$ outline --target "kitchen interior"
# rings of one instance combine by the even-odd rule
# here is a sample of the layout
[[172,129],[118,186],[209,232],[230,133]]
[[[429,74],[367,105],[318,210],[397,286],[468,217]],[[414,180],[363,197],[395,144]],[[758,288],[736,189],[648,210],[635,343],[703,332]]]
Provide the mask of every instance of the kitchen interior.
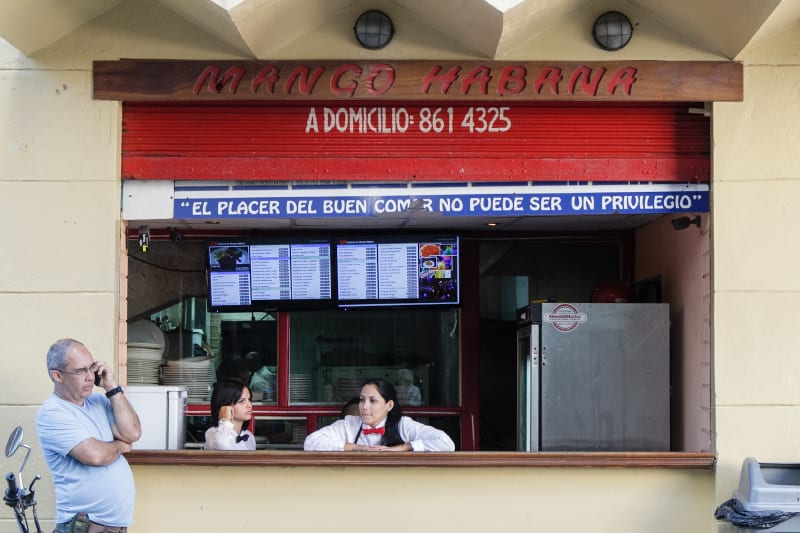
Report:
[[[663,267],[671,255],[645,254],[637,273],[634,231],[615,231],[602,234],[559,236],[462,237],[462,244],[476,247],[478,254],[479,304],[478,391],[461,390],[461,349],[457,332],[464,309],[344,311],[340,309],[290,312],[291,367],[288,379],[288,405],[297,408],[295,414],[284,408],[254,416],[257,449],[300,449],[308,429],[309,411],[315,411],[314,422],[321,426],[336,419],[340,408],[366,377],[384,377],[396,384],[400,370],[410,370],[415,384],[422,392],[422,406],[458,407],[466,394],[478,394],[480,451],[530,451],[536,449],[523,441],[525,409],[537,408],[521,380],[518,349],[519,311],[530,304],[567,302],[584,304],[614,302],[658,303],[666,301],[661,271],[666,271],[668,283],[680,282],[682,274]],[[155,241],[146,255],[139,250],[134,239],[129,242],[129,293],[128,385],[185,387],[186,413],[170,415],[169,429],[167,439],[176,448],[202,448],[204,432],[210,421],[207,411],[211,388],[221,369],[255,351],[262,354],[268,375],[272,377],[273,394],[254,396],[254,406],[277,406],[279,314],[273,311],[242,313],[212,313],[207,310],[203,238],[165,239]],[[684,386],[676,375],[683,364],[671,328],[661,367],[668,374],[667,387],[659,389],[658,408],[668,435],[656,445],[661,450],[685,448],[682,435],[702,433],[703,428],[691,428],[671,406]],[[163,337],[163,349],[156,373],[136,373],[137,345],[159,345],[157,330]],[[443,428],[459,443],[462,421],[456,416],[428,416],[423,420]],[[601,449],[590,434],[572,445],[575,449]],[[139,447],[164,448],[158,443]]]
[[[390,309],[353,310],[325,309],[291,312],[290,341],[292,352],[287,398],[280,400],[278,357],[278,313],[273,311],[209,312],[205,289],[204,241],[181,240],[180,245],[166,239],[146,254],[130,255],[129,290],[129,318],[128,337],[128,384],[134,406],[139,401],[136,395],[170,393],[169,387],[184,387],[188,416],[168,412],[167,432],[185,434],[182,448],[201,448],[210,419],[207,412],[213,383],[223,375],[247,380],[257,370],[269,384],[265,391],[252,391],[257,413],[253,419],[258,449],[300,449],[308,429],[308,410],[315,407],[314,423],[321,425],[334,421],[345,402],[358,394],[360,385],[367,378],[382,377],[396,384],[401,401],[405,386],[415,389],[420,397],[407,405],[419,408],[458,404],[457,308],[449,307],[443,310],[419,309],[413,312]],[[457,435],[458,422],[452,417],[437,422]],[[143,361],[143,350],[152,350],[144,358],[159,359],[157,370],[139,370],[144,364],[151,368],[155,361]],[[139,449],[159,448],[164,438],[160,435],[157,443],[141,442]],[[440,337],[447,339],[431,344],[428,339]],[[258,365],[253,367],[253,354],[259,354]],[[147,418],[162,418],[155,413]]]
[[[520,442],[521,392],[518,348],[519,310],[530,304],[568,302],[585,304],[610,301],[669,304],[667,372],[670,376],[666,412],[669,442],[658,447],[678,451],[703,451],[708,448],[708,411],[702,401],[689,404],[708,388],[708,377],[700,374],[687,377],[683,369],[688,366],[707,366],[708,352],[686,321],[701,322],[709,311],[701,308],[708,281],[695,274],[702,270],[707,232],[694,227],[679,231],[671,222],[675,215],[659,217],[633,217],[609,225],[609,231],[580,231],[591,226],[583,219],[569,232],[528,232],[490,234],[467,230],[461,233],[462,247],[476,249],[474,305],[436,310],[371,309],[354,312],[339,309],[289,313],[288,343],[292,346],[290,388],[282,405],[256,394],[254,405],[265,409],[254,417],[259,449],[300,449],[308,430],[334,421],[353,386],[368,375],[397,379],[398,370],[409,369],[424,398],[421,407],[436,407],[438,412],[419,417],[448,431],[458,444],[464,420],[457,416],[467,394],[479,407],[477,439],[472,449],[484,451],[528,451]],[[172,386],[164,381],[171,378],[188,389],[184,416],[174,415],[181,435],[179,448],[202,448],[203,434],[209,423],[207,399],[218,369],[226,359],[259,350],[265,357],[277,401],[279,314],[273,311],[246,313],[209,313],[207,307],[205,248],[212,235],[187,232],[183,239],[172,239],[175,229],[154,230],[153,242],[146,254],[138,248],[134,231],[128,243],[128,324],[146,322],[159,329],[166,339],[157,377],[140,385]],[[480,314],[474,346],[463,346],[460,334],[465,312],[474,311]],[[473,350],[477,387],[463,387],[464,357]],[[202,375],[170,368],[193,361],[206,366]],[[129,361],[129,386],[137,380]],[[128,358],[133,347],[129,336]]]

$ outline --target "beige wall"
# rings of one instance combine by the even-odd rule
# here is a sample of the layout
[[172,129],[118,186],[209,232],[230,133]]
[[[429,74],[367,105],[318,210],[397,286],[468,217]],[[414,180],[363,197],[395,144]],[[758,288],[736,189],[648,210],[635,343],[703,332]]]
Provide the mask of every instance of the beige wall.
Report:
[[408,469],[386,468],[224,468],[135,466],[137,489],[136,527],[132,531],[166,531],[165,524],[174,524],[177,531],[321,531],[341,533],[363,530],[360,520],[368,521],[386,533],[416,531],[452,531],[482,533],[489,531],[616,532],[682,532],[709,531],[712,520],[709,510],[713,479],[710,471],[639,470],[635,469],[495,468]]
[[[45,475],[38,494],[44,519],[52,518],[54,511],[53,489],[36,440],[34,418],[36,409],[52,389],[45,367],[45,352],[52,341],[67,336],[83,340],[100,360],[115,361],[118,296],[117,235],[119,230],[118,127],[117,104],[91,101],[90,72],[48,66],[22,57],[0,40],[0,228],[5,250],[0,261],[0,337],[7,340],[0,356],[0,439],[5,439],[13,426],[22,425],[34,449],[26,471]],[[2,458],[3,472],[17,468],[23,455],[21,451],[13,459]],[[0,531],[13,531],[10,511],[1,513]]]
[[[359,514],[381,521],[383,531],[407,529],[409,521],[427,524],[419,530],[491,531],[499,527],[550,531],[681,532],[716,530],[711,512],[733,490],[741,460],[748,455],[777,460],[794,460],[800,449],[800,365],[793,364],[799,282],[794,276],[800,249],[793,229],[800,217],[799,142],[798,61],[782,66],[780,58],[793,56],[790,41],[766,44],[745,71],[745,103],[714,105],[714,214],[710,229],[713,241],[713,341],[717,470],[514,468],[403,469],[134,467],[137,484],[136,524],[130,531],[189,531],[299,530],[354,531]],[[119,105],[91,100],[91,60],[127,57],[199,58],[238,57],[232,49],[152,1],[128,1],[29,59],[0,40],[0,223],[5,253],[0,263],[0,335],[7,341],[1,355],[0,439],[20,423],[34,448],[27,472],[42,472],[39,494],[41,518],[51,526],[54,509],[52,485],[35,440],[34,411],[52,389],[43,367],[46,348],[55,339],[70,335],[84,341],[98,358],[114,362],[117,356],[119,213]],[[342,36],[359,5],[321,30],[317,44],[290,43],[273,58],[310,57],[370,57],[434,58],[469,57],[469,51],[419,24],[387,51],[368,56]],[[585,39],[586,12],[578,10],[500,59],[607,59]],[[645,18],[639,46],[626,49],[613,59],[719,59],[683,41],[677,33]],[[0,513],[0,531],[14,530],[7,513]],[[4,469],[13,469],[19,461],[1,458]]]
[[800,283],[797,266],[800,246],[796,233],[800,219],[800,99],[797,91],[800,75],[797,59],[797,45],[800,32],[795,28],[745,57],[745,102],[714,105],[713,239],[714,243],[714,359],[716,442],[719,458],[716,500],[727,497],[737,481],[743,459],[751,455],[762,461],[797,461],[800,454],[800,376],[796,341]]

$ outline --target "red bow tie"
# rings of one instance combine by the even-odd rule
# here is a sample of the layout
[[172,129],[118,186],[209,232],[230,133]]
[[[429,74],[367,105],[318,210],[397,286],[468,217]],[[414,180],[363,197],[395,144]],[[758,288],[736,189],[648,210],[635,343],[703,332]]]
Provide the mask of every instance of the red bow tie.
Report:
[[385,427],[373,428],[368,427],[364,427],[362,430],[363,434],[367,435],[372,434],[376,434],[383,435],[385,432]]

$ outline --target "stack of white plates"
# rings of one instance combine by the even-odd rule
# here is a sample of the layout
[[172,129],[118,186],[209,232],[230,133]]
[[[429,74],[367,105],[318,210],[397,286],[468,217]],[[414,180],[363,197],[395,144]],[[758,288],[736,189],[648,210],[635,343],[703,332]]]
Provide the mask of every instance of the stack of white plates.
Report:
[[307,374],[290,374],[290,402],[311,402],[311,388],[312,382],[311,375]]
[[292,444],[303,444],[307,434],[306,426],[304,422],[297,422],[293,424],[292,433]]
[[129,357],[127,365],[127,382],[131,384],[159,384],[159,374],[160,360],[152,360],[131,358]]
[[208,402],[216,379],[214,359],[209,357],[198,357],[169,361],[168,365],[163,368],[163,381],[165,385],[181,385],[186,387],[187,393],[187,402],[192,403],[201,403]]
[[360,378],[347,378],[343,377],[336,380],[336,387],[337,399],[343,402],[345,402],[354,397],[359,396],[361,384],[364,380]]
[[127,349],[128,356],[127,371],[127,379],[129,383],[140,384],[159,384],[159,368],[164,350],[165,346],[162,344],[142,342],[128,342]]
[[128,359],[156,361],[160,363],[164,350],[164,345],[148,343],[129,342],[127,346]]

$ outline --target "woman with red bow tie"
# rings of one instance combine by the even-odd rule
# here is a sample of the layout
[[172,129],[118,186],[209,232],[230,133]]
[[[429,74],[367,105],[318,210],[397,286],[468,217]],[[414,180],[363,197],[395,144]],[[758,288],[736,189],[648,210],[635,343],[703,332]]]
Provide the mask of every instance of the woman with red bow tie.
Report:
[[247,385],[241,380],[230,378],[226,378],[215,383],[211,399],[212,426],[205,432],[205,450],[234,450],[251,451],[256,449],[255,438],[249,428],[252,411],[251,392]]
[[348,415],[328,426],[322,428],[307,436],[303,445],[306,451],[454,451],[455,447],[453,442],[445,432],[403,416],[394,386],[388,381],[381,379],[370,379],[361,386],[359,398],[359,416]]

